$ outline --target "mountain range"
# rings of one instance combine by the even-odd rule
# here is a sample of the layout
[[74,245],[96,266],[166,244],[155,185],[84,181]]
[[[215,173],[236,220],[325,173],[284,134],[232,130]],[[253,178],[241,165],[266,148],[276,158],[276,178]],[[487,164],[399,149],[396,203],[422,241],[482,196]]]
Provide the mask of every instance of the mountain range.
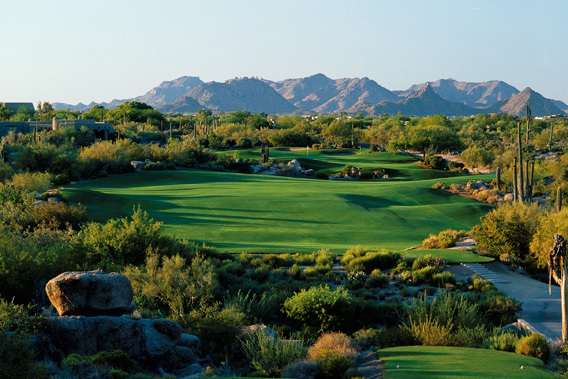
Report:
[[[221,82],[204,82],[198,77],[185,76],[171,81],[165,81],[145,94],[131,99],[117,100],[99,104],[112,109],[124,101],[137,101],[146,103],[164,112],[183,113],[196,113],[199,108],[229,112],[239,110],[248,110],[255,113],[262,112],[270,114],[307,114],[312,113],[329,114],[343,111],[349,114],[362,113],[371,116],[383,114],[395,115],[399,113],[410,116],[425,116],[435,114],[443,114],[449,116],[465,116],[483,113],[508,113],[515,116],[523,116],[526,105],[530,102],[533,116],[568,114],[568,106],[563,101],[548,99],[528,87],[521,91],[502,81],[495,80],[477,83],[457,81],[453,79],[444,79],[414,85],[403,91],[391,91],[369,78],[353,78],[331,79],[321,73],[309,77],[277,81],[255,78],[236,78]],[[96,103],[74,105],[54,103],[55,109],[87,110]]]

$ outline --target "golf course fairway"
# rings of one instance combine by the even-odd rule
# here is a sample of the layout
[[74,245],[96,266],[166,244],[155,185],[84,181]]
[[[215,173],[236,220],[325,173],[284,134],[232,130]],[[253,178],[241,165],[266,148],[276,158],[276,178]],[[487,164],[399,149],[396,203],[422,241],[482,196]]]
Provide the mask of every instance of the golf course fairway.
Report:
[[[205,243],[226,252],[312,252],[323,248],[336,252],[344,252],[347,248],[359,245],[369,248],[383,248],[399,250],[418,245],[430,234],[450,228],[457,230],[470,230],[492,206],[431,188],[439,179],[400,181],[339,181],[304,179],[184,169],[171,171],[145,171],[82,182],[67,186],[62,191],[71,202],[84,204],[92,220],[103,222],[110,218],[118,218],[130,215],[138,204],[155,219],[163,223],[165,232],[186,239]],[[448,183],[466,183],[470,175],[443,179]],[[488,179],[480,176],[475,179]]]

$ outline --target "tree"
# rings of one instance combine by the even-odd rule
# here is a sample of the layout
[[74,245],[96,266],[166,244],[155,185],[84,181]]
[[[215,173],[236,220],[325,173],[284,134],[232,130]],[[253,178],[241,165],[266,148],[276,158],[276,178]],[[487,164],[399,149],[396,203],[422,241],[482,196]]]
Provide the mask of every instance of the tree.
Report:
[[44,119],[48,121],[52,118],[53,118],[55,113],[52,104],[48,102],[43,101],[43,104],[40,100],[37,104],[36,109],[40,116],[40,121],[43,121]]
[[98,121],[103,121],[105,118],[108,112],[108,110],[104,107],[100,105],[95,105],[87,112],[82,114],[82,118],[85,119],[90,119]]
[[494,257],[507,256],[512,256],[524,261],[530,261],[530,247],[533,236],[537,232],[541,218],[545,212],[541,207],[536,204],[527,205],[522,203],[504,203],[481,218],[481,225],[476,225],[473,229],[473,234],[478,248],[485,253]]
[[17,111],[13,118],[14,121],[27,121],[30,119],[34,118],[35,114],[35,112],[31,109],[25,106],[20,106]]
[[476,168],[486,166],[490,164],[494,161],[495,157],[493,152],[487,150],[481,147],[474,146],[470,146],[460,154],[460,159],[467,165],[471,167],[475,171]]
[[10,119],[11,116],[12,118],[13,112],[6,108],[5,106],[1,105],[0,108],[0,121],[6,121]]

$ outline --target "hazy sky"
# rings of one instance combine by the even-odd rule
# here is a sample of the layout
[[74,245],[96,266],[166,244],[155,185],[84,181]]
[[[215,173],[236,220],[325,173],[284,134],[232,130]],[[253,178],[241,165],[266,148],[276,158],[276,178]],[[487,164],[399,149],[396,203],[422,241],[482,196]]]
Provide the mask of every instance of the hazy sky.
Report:
[[548,97],[568,102],[567,0],[478,0],[342,0],[184,0],[137,1],[109,0],[33,0],[3,1],[0,25],[3,47],[0,62],[0,101],[44,101],[73,103],[129,98],[143,94],[163,81],[185,76],[198,76],[205,81],[224,81],[233,77],[256,76],[272,80],[303,77],[321,72],[331,78],[369,77],[390,90],[406,89],[413,84],[445,78],[467,81],[503,80],[521,90],[528,86]]

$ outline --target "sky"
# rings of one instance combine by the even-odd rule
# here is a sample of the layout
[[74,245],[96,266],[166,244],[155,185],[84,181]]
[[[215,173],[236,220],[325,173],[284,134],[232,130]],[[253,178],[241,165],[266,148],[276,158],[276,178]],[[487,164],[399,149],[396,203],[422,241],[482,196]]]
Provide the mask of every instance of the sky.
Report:
[[45,101],[75,104],[130,98],[142,95],[162,82],[184,76],[198,76],[204,81],[222,82],[235,77],[260,77],[275,81],[323,73],[332,79],[366,77],[391,90],[403,90],[414,84],[450,78],[470,82],[502,80],[520,90],[529,87],[547,97],[568,102],[568,50],[566,45],[568,34],[568,1],[562,0],[342,0],[161,0],[157,1],[135,0],[27,0],[3,2],[1,14],[0,31],[3,48],[0,57],[0,102]]

